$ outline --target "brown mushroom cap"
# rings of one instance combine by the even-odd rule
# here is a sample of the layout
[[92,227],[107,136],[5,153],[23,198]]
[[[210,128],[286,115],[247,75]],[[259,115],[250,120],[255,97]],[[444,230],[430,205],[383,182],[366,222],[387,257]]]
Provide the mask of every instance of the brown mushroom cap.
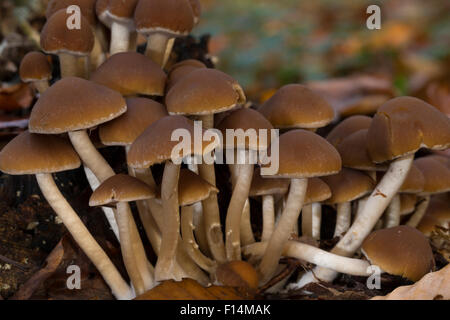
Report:
[[360,198],[372,191],[375,186],[374,181],[369,176],[362,172],[353,169],[343,168],[339,173],[322,178],[331,190],[332,196],[325,202],[332,204],[342,203],[352,201]]
[[51,79],[52,71],[51,65],[46,55],[42,53],[37,51],[33,51],[26,54],[22,60],[19,69],[20,77],[23,82],[29,82],[43,80],[47,80]]
[[[323,176],[335,174],[341,170],[341,158],[335,148],[328,142],[317,134],[306,130],[296,129],[280,135],[279,142],[279,168],[278,173],[267,177],[298,178],[309,178],[317,176]],[[269,154],[272,152],[269,148]]]
[[[258,112],[252,109],[242,108],[244,109],[239,109],[232,112],[223,119],[218,126],[217,129],[221,131],[224,138],[224,142],[223,144],[224,148],[234,148],[249,149],[257,151],[266,149],[271,142],[271,131],[273,127],[269,121]],[[257,139],[253,142],[252,139],[238,139],[238,129],[242,129],[244,133],[248,130],[254,130],[253,132],[257,135]],[[226,129],[234,129],[236,133],[233,140],[227,138]],[[260,133],[262,133],[265,138],[261,140]],[[260,130],[266,130],[261,132]]]
[[108,88],[84,79],[73,77],[68,77],[59,81],[49,88],[40,98],[36,103],[31,114],[29,124],[30,132],[50,134],[55,134],[78,130],[88,129],[115,118],[127,111],[126,103],[120,94]]
[[137,31],[144,34],[150,34],[156,32],[161,32],[169,34],[171,36],[186,35],[191,31],[194,26],[194,15],[193,10],[188,0],[139,0],[136,7],[135,12],[134,19]]
[[350,135],[360,130],[367,129],[369,128],[372,120],[370,117],[361,115],[356,115],[348,118],[342,121],[332,129],[329,133],[326,138],[333,146],[337,146],[346,138]]
[[425,183],[425,178],[422,172],[417,166],[415,163],[413,163],[404,182],[400,188],[399,192],[404,193],[418,193],[422,191],[424,187]]
[[394,275],[398,275],[413,281],[419,281],[426,273],[431,272],[435,264],[432,250],[428,241],[423,234],[414,228],[402,225],[393,228],[378,230],[370,234],[364,241],[362,245],[363,252],[372,264],[379,266],[383,270]]
[[274,127],[282,129],[303,128],[319,128],[325,126],[333,120],[334,116],[334,111],[327,101],[307,87],[299,84],[290,84],[281,88],[268,100],[258,110],[271,122]]
[[387,161],[416,152],[419,148],[423,147],[431,149],[444,149],[450,146],[450,119],[445,115],[432,106],[419,99],[411,97],[398,97],[388,101],[379,108],[373,120],[368,132],[368,148],[370,156],[374,162],[379,163]]
[[61,9],[53,14],[47,21],[42,30],[41,33],[40,43],[43,50],[47,53],[55,54],[64,53],[68,53],[74,55],[84,56],[90,54],[94,45],[94,35],[89,21],[82,14],[81,18],[80,29],[68,29],[66,23],[69,16],[66,12],[66,9]]
[[194,71],[198,69],[206,68],[205,64],[197,60],[191,59],[187,59],[189,60],[184,60],[172,66],[171,70],[170,71],[168,79],[167,90],[169,90],[179,81],[187,75]]
[[259,280],[258,274],[251,264],[247,262],[243,261],[231,261],[219,266],[216,271],[216,276],[218,281],[225,286],[237,287],[241,287],[253,289],[257,289]]
[[211,193],[218,193],[219,191],[216,187],[210,184],[198,175],[191,171],[187,169],[181,169],[180,173],[178,189],[179,205],[182,206],[187,206],[206,199],[210,196]]
[[362,129],[351,134],[342,140],[336,147],[336,148],[341,156],[343,165],[345,167],[361,170],[374,171],[387,171],[387,164],[377,164],[372,161],[369,154],[367,147],[367,129]]
[[126,113],[117,118],[103,124],[99,128],[99,135],[101,142],[105,145],[119,145],[126,146],[132,144],[141,133],[150,125],[161,118],[169,115],[163,105],[153,100],[145,98],[126,98],[127,109]]
[[121,202],[128,202],[154,198],[155,196],[155,192],[149,185],[134,177],[123,174],[116,174],[103,182],[93,193],[90,198],[89,203],[90,206],[99,206]]
[[249,196],[254,197],[267,195],[284,194],[288,192],[290,182],[288,179],[274,178],[271,179],[262,177],[261,175],[261,171],[258,167],[254,172],[250,189]]
[[330,188],[322,179],[315,177],[313,178],[309,178],[308,180],[308,184],[304,202],[305,205],[314,203],[315,202],[322,202],[328,199],[332,196],[332,193]]
[[115,54],[107,59],[91,76],[91,80],[97,83],[101,84],[119,92],[125,96],[135,95],[139,94],[153,96],[163,96],[165,87],[166,75],[160,66],[144,55],[134,52],[123,52]]
[[75,5],[79,6],[81,13],[89,22],[93,27],[96,22],[97,18],[95,12],[96,0],[49,0],[46,11],[46,18],[48,19],[56,12],[62,9],[65,9],[71,5]]
[[414,194],[403,193],[405,194],[400,194],[401,207],[400,212],[401,215],[406,215],[411,213],[414,212],[416,203],[417,203],[417,196]]
[[202,13],[202,9],[200,0],[189,0],[194,16],[194,24],[198,24],[200,17]]
[[170,114],[193,115],[204,115],[213,114],[226,111],[235,108],[237,105],[245,103],[246,99],[242,89],[235,80],[223,72],[213,69],[198,69],[188,74],[179,81],[171,88],[166,97],[166,105]]
[[450,190],[450,168],[447,167],[433,157],[427,157],[429,156],[415,159],[414,163],[422,173],[424,177],[424,185],[423,190],[420,194],[427,195],[446,192]]
[[[190,141],[191,145],[191,155],[201,156],[212,151],[217,146],[213,143],[204,141],[199,151],[194,148],[194,122],[182,116],[167,116],[158,120],[148,127],[132,144],[128,154],[128,165],[134,168],[147,168],[155,164],[161,163],[171,159],[173,149],[181,142],[171,140],[172,133],[177,129],[185,129],[190,133],[191,137]],[[179,158],[183,157],[180,150]]]
[[447,194],[441,194],[432,196],[428,207],[426,212],[424,216],[417,227],[417,229],[427,235],[431,234],[432,231],[436,230],[436,226],[443,225],[447,224],[446,228],[450,228],[450,196],[447,192]]
[[81,165],[81,161],[69,141],[56,136],[48,135],[41,135],[35,134],[25,131],[9,142],[0,152],[0,170],[8,174],[15,175],[46,173],[52,173],[75,169]]

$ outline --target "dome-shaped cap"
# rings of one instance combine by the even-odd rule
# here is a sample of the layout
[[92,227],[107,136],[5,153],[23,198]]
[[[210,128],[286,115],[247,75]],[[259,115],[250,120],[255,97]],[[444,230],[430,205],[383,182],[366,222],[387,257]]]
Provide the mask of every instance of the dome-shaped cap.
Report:
[[96,17],[95,10],[96,0],[49,0],[46,11],[46,18],[48,19],[56,12],[62,9],[66,9],[70,6],[75,5],[79,7],[82,15],[87,19],[92,26],[94,26],[96,22]]
[[153,100],[145,98],[126,98],[127,109],[126,113],[110,121],[103,124],[99,127],[99,135],[101,142],[105,145],[120,145],[124,146],[132,144],[141,133],[150,125],[161,118],[169,115],[163,105]]
[[[341,170],[341,159],[339,154],[333,146],[323,138],[313,132],[297,129],[280,135],[279,140],[279,168],[278,173],[267,177],[300,178],[308,178],[318,176],[323,176],[335,174]],[[271,148],[269,148],[269,155],[271,152]],[[265,167],[270,165],[262,165]]]
[[345,119],[335,126],[329,133],[326,138],[333,146],[337,146],[346,138],[350,135],[360,130],[367,129],[369,128],[372,120],[370,117],[361,115],[356,115]]
[[261,176],[261,171],[258,167],[254,172],[250,189],[249,194],[250,197],[254,197],[267,195],[284,194],[288,192],[290,182],[288,179],[276,178],[265,178]]
[[415,211],[415,206],[417,202],[417,196],[414,194],[402,193],[404,194],[400,194],[401,207],[400,212],[401,215],[406,215],[411,213]]
[[23,82],[27,82],[43,80],[47,80],[51,79],[52,74],[51,65],[46,55],[42,53],[37,51],[33,51],[26,54],[22,60],[19,69],[20,77]]
[[326,202],[331,204],[349,202],[358,199],[371,192],[375,186],[374,181],[366,174],[359,171],[346,168],[343,168],[340,172],[334,175],[328,176],[322,178],[331,190],[332,195]]
[[290,84],[281,88],[268,100],[258,110],[271,122],[274,127],[282,129],[301,128],[318,128],[323,127],[330,123],[334,117],[334,111],[327,101],[307,87],[299,84]]
[[47,173],[51,173],[69,170],[78,168],[81,163],[79,158],[69,141],[59,137],[50,135],[41,135],[35,134],[25,131],[9,142],[0,152],[0,170],[8,174],[17,175]]
[[447,167],[433,157],[427,157],[429,156],[415,159],[414,163],[422,173],[424,177],[424,185],[423,190],[420,194],[428,195],[437,193],[441,193],[450,191],[450,168]]
[[187,206],[206,199],[210,196],[211,193],[218,193],[219,191],[216,187],[210,184],[205,180],[198,175],[191,171],[187,169],[181,169],[180,172],[178,189],[179,205],[182,206]]
[[235,108],[237,105],[245,103],[246,99],[243,90],[233,78],[223,72],[213,69],[202,69],[204,68],[193,71],[184,77],[171,88],[166,97],[166,105],[170,114],[193,115],[202,115],[213,114],[226,111]]
[[362,129],[351,134],[342,140],[336,147],[342,159],[343,166],[350,168],[361,170],[374,171],[386,171],[388,167],[386,164],[378,164],[374,163],[370,157],[367,147],[367,129]]
[[128,202],[154,198],[155,196],[155,191],[150,186],[136,178],[125,174],[117,174],[104,181],[93,193],[90,198],[89,203],[90,206],[99,206],[121,202]]
[[100,21],[104,24],[110,28],[113,22],[119,23],[124,26],[125,26],[131,31],[135,30],[134,17],[134,12],[137,4],[137,0],[98,0],[96,4],[95,10]]
[[[218,126],[217,129],[221,131],[224,139],[224,148],[244,148],[258,151],[266,149],[271,142],[271,131],[273,127],[269,121],[258,112],[252,109],[242,108],[244,109],[239,109],[232,112],[223,119]],[[244,136],[247,131],[251,138],[247,138],[239,134],[239,129],[243,130]],[[231,129],[234,134],[229,138],[227,134],[227,130]],[[252,139],[251,137],[255,137],[257,139]]]
[[43,50],[47,53],[55,54],[66,53],[82,56],[88,55],[92,51],[94,44],[94,35],[89,21],[82,15],[81,16],[80,29],[71,29],[67,28],[67,21],[70,15],[66,13],[66,9],[61,9],[53,14],[47,21],[41,32],[40,43]]
[[[220,141],[208,142],[203,141],[201,148],[194,148],[194,122],[182,116],[167,116],[158,120],[148,127],[135,141],[131,146],[128,155],[128,165],[134,168],[146,168],[155,164],[161,163],[167,160],[175,160],[177,161],[187,155],[182,153],[183,151],[188,152],[188,150],[174,150],[180,152],[172,154],[172,152],[176,146],[183,142],[180,140],[171,141],[172,134],[178,129],[180,129],[190,133],[190,141],[186,142],[190,145],[190,154],[197,156],[201,156],[214,150]],[[172,159],[172,156],[176,156],[176,159]]]
[[330,187],[321,179],[316,177],[313,177],[308,179],[307,191],[305,196],[304,205],[310,204],[316,202],[322,202],[330,198],[332,195]]
[[198,24],[200,17],[202,13],[202,9],[200,0],[188,0],[191,6],[193,12],[194,18],[194,23],[195,25]]
[[139,0],[135,12],[134,19],[137,31],[144,34],[150,34],[156,32],[163,32],[173,36],[180,35],[186,35],[191,31],[194,26],[194,15],[193,10],[188,0]]
[[122,52],[109,57],[91,76],[91,80],[97,83],[101,84],[119,92],[124,96],[137,95],[137,94],[153,96],[163,96],[165,87],[166,75],[160,66],[144,55],[134,52]]
[[423,174],[421,170],[413,163],[404,182],[401,187],[400,186],[399,192],[406,193],[417,193],[422,192],[425,184],[425,179]]
[[424,216],[417,227],[417,229],[427,235],[431,234],[432,230],[436,230],[437,226],[441,226],[445,228],[450,228],[450,196],[447,192],[447,194],[441,194],[432,196],[428,205],[427,210]]
[[370,234],[364,241],[362,245],[362,251],[372,264],[378,266],[383,270],[394,275],[398,275],[413,281],[417,281],[434,268],[434,257],[428,239],[419,231],[414,228],[403,225],[387,229],[378,230]]
[[172,66],[171,70],[170,70],[167,82],[167,88],[165,89],[169,90],[179,81],[187,75],[194,71],[198,69],[206,68],[206,65],[201,62],[197,60],[191,59],[187,59],[189,60],[184,60]]
[[368,147],[369,153],[373,161],[379,163],[395,159],[399,157],[414,153],[421,147],[432,149],[444,149],[450,146],[450,119],[445,115],[432,106],[419,99],[411,97],[398,97],[388,101],[379,108],[372,122],[368,132]]
[[36,103],[33,109],[30,117],[29,126],[31,132],[38,133],[55,134],[91,128],[105,122],[113,119],[126,112],[126,102],[119,93],[108,88],[90,81],[74,77],[68,77],[59,81],[50,87],[40,98]]

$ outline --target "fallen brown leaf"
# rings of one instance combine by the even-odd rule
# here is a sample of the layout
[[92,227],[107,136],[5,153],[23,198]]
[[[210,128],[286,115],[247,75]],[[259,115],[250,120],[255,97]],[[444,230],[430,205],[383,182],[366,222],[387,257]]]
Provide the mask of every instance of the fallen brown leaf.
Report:
[[156,287],[136,298],[135,300],[233,300],[254,299],[255,295],[246,290],[241,288],[237,288],[218,286],[213,286],[206,288],[202,286],[192,279],[184,279],[183,281],[177,282],[171,280],[165,281]]

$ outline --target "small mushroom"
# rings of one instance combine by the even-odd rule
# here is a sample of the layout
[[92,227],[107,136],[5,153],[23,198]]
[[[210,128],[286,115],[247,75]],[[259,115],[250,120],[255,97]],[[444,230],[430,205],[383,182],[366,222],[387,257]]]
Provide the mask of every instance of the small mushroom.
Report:
[[21,62],[19,70],[21,80],[27,83],[31,82],[35,88],[39,91],[40,94],[44,93],[49,87],[49,81],[52,76],[52,68],[47,56],[41,52],[33,51],[25,55]]

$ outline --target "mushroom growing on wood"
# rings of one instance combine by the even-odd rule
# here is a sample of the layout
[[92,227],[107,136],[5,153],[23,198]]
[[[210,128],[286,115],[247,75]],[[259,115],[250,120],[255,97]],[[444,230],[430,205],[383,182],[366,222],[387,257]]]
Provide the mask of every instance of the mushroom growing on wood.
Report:
[[[390,100],[381,106],[373,119],[367,134],[367,143],[370,156],[373,161],[377,163],[392,161],[387,172],[371,194],[349,230],[333,249],[332,253],[348,256],[352,255],[360,246],[365,238],[373,228],[403,183],[412,164],[415,152],[422,147],[441,150],[447,148],[450,144],[450,119],[440,112],[434,107],[419,99],[411,97],[398,97]],[[332,281],[336,276],[336,272],[322,268],[315,268],[315,270],[306,274],[303,283],[309,283],[317,278],[326,281]]]
[[268,177],[291,179],[290,188],[287,201],[281,217],[270,239],[266,250],[259,267],[259,271],[262,275],[261,282],[266,283],[273,275],[275,271],[284,246],[289,239],[293,225],[296,223],[303,205],[307,187],[307,178],[318,176],[323,176],[335,174],[341,170],[341,159],[336,149],[323,138],[311,132],[303,130],[293,130],[280,136],[279,141],[279,169],[277,174]]
[[76,242],[96,267],[110,288],[117,299],[133,299],[133,293],[112,262],[90,233],[76,213],[61,193],[53,180],[52,173],[60,172],[78,168],[81,163],[78,156],[68,141],[55,136],[33,134],[25,131],[12,140],[9,144],[4,147],[0,153],[0,170],[6,173],[14,175],[34,174],[45,198],[69,231]]
[[31,82],[35,88],[42,94],[48,89],[49,85],[49,81],[52,76],[52,68],[48,58],[45,54],[37,51],[33,51],[26,54],[22,60],[20,65],[19,70],[20,77],[22,81],[27,83]]
[[45,53],[58,55],[60,63],[61,73],[61,78],[75,76],[86,77],[87,70],[80,71],[78,59],[82,57],[86,58],[92,50],[94,45],[94,35],[88,20],[82,14],[80,18],[80,29],[75,28],[71,29],[67,28],[67,22],[69,15],[64,8],[53,14],[47,21],[41,32],[40,44]]
[[[139,268],[139,264],[149,264],[146,255],[135,254],[134,246],[138,245],[142,245],[139,235],[134,234],[131,227],[133,218],[130,208],[127,204],[129,202],[147,199],[155,197],[155,190],[143,182],[130,176],[122,174],[117,174],[104,181],[92,194],[89,201],[89,206],[101,206],[113,204],[117,207],[116,218],[119,227],[121,251],[127,271],[137,295],[140,295],[154,286],[154,278],[152,273],[147,269]],[[139,270],[147,270],[144,274]]]

